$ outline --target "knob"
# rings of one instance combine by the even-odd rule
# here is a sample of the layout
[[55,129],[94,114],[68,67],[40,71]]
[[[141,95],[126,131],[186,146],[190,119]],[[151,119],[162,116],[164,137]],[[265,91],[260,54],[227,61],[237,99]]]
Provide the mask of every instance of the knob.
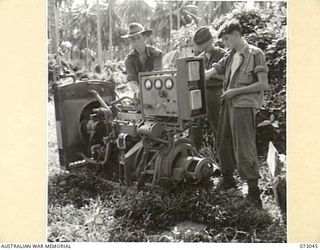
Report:
[[159,96],[159,97],[164,98],[167,96],[167,92],[165,90],[161,90],[158,92]]

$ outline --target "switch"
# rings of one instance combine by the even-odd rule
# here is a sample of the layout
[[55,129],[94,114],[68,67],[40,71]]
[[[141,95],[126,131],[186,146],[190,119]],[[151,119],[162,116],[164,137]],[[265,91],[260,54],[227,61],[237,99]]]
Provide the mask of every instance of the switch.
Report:
[[189,101],[191,110],[194,110],[202,108],[202,104],[201,91],[199,90],[193,90],[189,92]]
[[192,61],[188,62],[188,80],[191,81],[196,81],[200,80],[200,65],[199,61]]

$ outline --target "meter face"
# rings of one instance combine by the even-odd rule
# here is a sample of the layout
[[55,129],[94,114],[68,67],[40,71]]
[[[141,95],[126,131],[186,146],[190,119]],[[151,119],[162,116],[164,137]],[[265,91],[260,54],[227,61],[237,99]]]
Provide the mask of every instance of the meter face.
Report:
[[158,80],[155,80],[155,88],[157,89],[161,89],[162,87],[162,81],[160,79],[156,79]]
[[147,90],[150,90],[152,87],[152,83],[150,79],[148,79],[144,81],[144,85]]
[[172,89],[173,87],[173,80],[169,78],[165,80],[165,87],[168,89]]

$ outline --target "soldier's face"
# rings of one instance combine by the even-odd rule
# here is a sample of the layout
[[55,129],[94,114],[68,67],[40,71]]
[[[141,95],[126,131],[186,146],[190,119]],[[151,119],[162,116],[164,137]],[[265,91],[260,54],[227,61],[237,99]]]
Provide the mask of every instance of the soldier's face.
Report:
[[228,49],[234,49],[239,41],[240,37],[240,34],[237,32],[233,32],[229,34],[224,34],[222,37],[223,42]]
[[140,34],[134,36],[129,38],[129,40],[130,46],[134,49],[138,49],[136,50],[143,49],[145,45],[146,37],[144,35]]

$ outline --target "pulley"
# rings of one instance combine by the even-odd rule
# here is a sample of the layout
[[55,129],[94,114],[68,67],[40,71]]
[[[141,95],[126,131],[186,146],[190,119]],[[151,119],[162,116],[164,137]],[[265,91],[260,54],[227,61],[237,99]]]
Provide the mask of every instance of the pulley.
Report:
[[160,180],[164,178],[179,181],[183,181],[190,180],[194,182],[199,182],[210,177],[212,170],[213,165],[211,160],[203,157],[199,157],[197,152],[191,144],[189,140],[183,139],[179,139],[174,142],[171,148],[166,147],[160,151],[158,156],[155,162],[155,166],[153,182],[155,184]]

